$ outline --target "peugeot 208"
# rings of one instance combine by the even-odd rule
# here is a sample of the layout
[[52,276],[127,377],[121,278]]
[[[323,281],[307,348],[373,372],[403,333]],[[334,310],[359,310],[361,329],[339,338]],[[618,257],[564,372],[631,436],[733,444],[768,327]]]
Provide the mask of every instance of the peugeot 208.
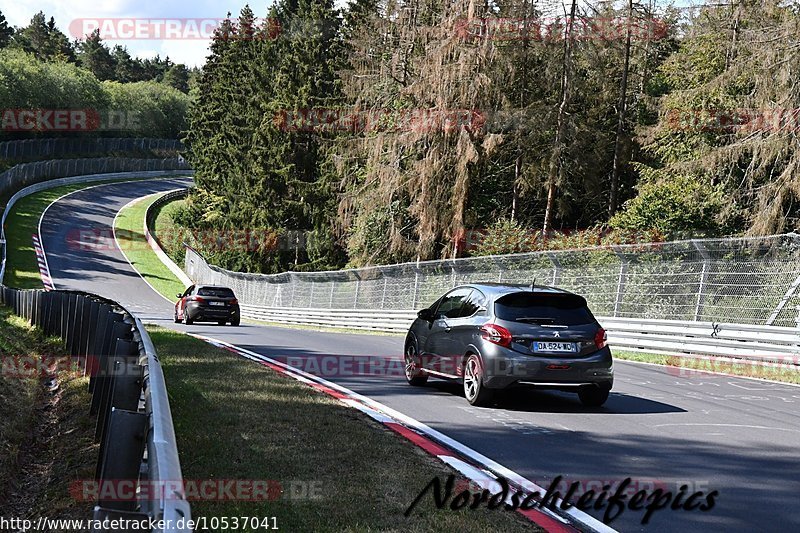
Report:
[[424,385],[430,376],[463,380],[464,394],[469,403],[478,406],[489,404],[496,390],[522,385],[576,392],[584,406],[600,406],[606,401],[613,384],[613,367],[611,351],[606,343],[606,333],[591,313],[584,298],[571,292],[549,287],[482,283],[456,287],[433,303],[430,307],[420,310],[406,337],[404,354],[406,378],[411,385]]

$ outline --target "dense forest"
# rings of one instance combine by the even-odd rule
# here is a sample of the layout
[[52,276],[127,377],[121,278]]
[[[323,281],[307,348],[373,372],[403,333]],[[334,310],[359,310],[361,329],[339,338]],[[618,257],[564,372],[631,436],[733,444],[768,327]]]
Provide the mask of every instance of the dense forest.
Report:
[[77,133],[58,131],[21,131],[14,122],[15,110],[43,109],[48,110],[76,109],[91,110],[93,123],[89,134],[112,136],[135,136],[177,138],[187,127],[186,119],[190,100],[188,93],[197,74],[181,64],[174,64],[167,58],[140,59],[131,57],[126,49],[117,45],[111,51],[96,32],[82,40],[71,41],[58,28],[53,18],[47,19],[40,11],[32,19],[29,25],[23,28],[11,28],[0,12],[0,110],[11,111],[8,115],[4,112],[0,140],[27,138],[35,135],[52,137]]

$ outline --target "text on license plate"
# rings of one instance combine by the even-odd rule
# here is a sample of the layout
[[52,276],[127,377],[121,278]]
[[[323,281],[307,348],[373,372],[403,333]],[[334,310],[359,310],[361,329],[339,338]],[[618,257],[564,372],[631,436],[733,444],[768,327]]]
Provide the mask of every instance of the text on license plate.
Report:
[[576,353],[576,347],[575,343],[565,342],[534,342],[533,347],[533,352],[561,352]]
[[225,302],[216,301],[212,301],[208,303],[213,306],[224,306],[225,304]]

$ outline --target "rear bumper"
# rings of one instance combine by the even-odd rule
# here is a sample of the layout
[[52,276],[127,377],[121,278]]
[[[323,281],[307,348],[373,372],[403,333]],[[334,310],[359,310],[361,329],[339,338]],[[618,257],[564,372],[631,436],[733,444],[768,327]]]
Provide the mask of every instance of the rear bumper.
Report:
[[227,308],[217,308],[210,306],[202,306],[197,303],[191,303],[186,306],[185,313],[193,320],[201,320],[205,319],[212,320],[231,319],[239,316],[239,310],[238,306]]
[[610,390],[613,385],[613,362],[610,349],[606,347],[588,356],[579,358],[549,357],[526,355],[495,345],[485,347],[487,352],[483,353],[484,363],[484,384],[489,388],[504,388],[515,385],[526,385],[559,388],[569,388],[589,384],[593,384]]

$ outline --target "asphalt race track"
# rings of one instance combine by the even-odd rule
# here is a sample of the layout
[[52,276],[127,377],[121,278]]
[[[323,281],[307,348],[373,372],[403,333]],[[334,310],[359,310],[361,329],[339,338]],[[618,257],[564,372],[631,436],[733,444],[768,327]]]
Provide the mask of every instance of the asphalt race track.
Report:
[[42,221],[42,242],[56,288],[86,290],[114,299],[145,320],[220,339],[281,360],[290,357],[316,364],[323,355],[344,364],[327,366],[340,376],[324,376],[416,419],[457,440],[545,487],[555,475],[600,485],[631,477],[640,489],[665,487],[675,493],[681,484],[689,484],[690,492],[719,490],[715,507],[707,512],[664,509],[655,513],[646,527],[640,523],[645,511],[626,511],[610,525],[622,531],[800,531],[800,387],[715,375],[684,375],[674,369],[617,361],[615,389],[604,408],[583,408],[575,396],[553,392],[516,391],[505,396],[496,408],[473,408],[464,400],[459,384],[433,380],[424,388],[410,388],[401,375],[355,376],[345,370],[365,356],[401,358],[403,337],[343,334],[244,324],[238,328],[199,324],[188,326],[172,323],[173,306],[143,282],[115,245],[89,250],[69,244],[75,230],[94,228],[109,231],[117,211],[133,198],[186,185],[186,178],[102,185],[68,195],[49,207]]

